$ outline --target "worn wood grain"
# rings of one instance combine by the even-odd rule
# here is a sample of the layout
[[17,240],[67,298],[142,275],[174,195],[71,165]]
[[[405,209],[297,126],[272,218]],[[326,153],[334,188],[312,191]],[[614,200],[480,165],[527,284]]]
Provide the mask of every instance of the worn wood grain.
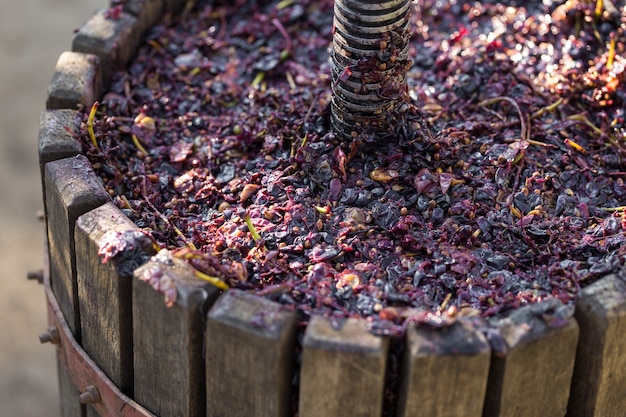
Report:
[[47,109],[70,109],[75,110],[81,107],[85,107],[89,108],[102,94],[103,84],[100,58],[93,54],[66,51],[61,54],[57,61],[55,69],[48,87],[46,106]]
[[[46,110],[41,112],[38,137],[38,149],[40,170],[42,189],[42,195],[46,196],[45,181],[45,164],[52,161],[66,158],[78,155],[82,152],[82,145],[74,136],[71,132],[78,134],[80,127],[80,122],[77,110],[63,110]],[[46,200],[44,197],[44,212],[47,212],[46,204]]]
[[622,270],[620,274],[607,276],[583,289],[576,304],[575,316],[580,328],[580,341],[578,345],[574,375],[572,379],[571,394],[568,409],[568,417],[620,417],[626,415],[626,271]]
[[72,51],[97,55],[100,60],[103,85],[107,86],[114,71],[125,68],[130,59],[135,55],[141,40],[142,28],[136,17],[126,12],[121,12],[119,16],[114,18],[110,16],[108,9],[102,9],[95,12],[93,16],[77,31],[72,42]]
[[46,110],[40,113],[40,117],[38,137],[38,150],[40,167],[43,173],[43,168],[46,163],[56,160],[76,156],[82,152],[82,145],[76,137],[80,130],[80,118],[77,110],[61,109],[57,110]]
[[379,417],[382,412],[386,363],[390,340],[369,333],[363,320],[351,319],[343,320],[334,327],[327,318],[313,317],[306,330],[303,342],[303,351],[300,382],[299,415],[303,417],[337,417],[349,415],[355,417]]
[[80,314],[78,304],[78,289],[76,279],[76,264],[74,234],[75,222],[79,216],[109,201],[109,196],[96,176],[88,160],[82,155],[50,162],[45,165],[46,213],[51,286],[75,338],[80,342]]
[[297,334],[296,318],[295,313],[272,301],[237,290],[229,290],[216,303],[210,311],[207,319],[206,344],[207,415],[215,417],[245,417],[249,416],[262,417],[278,417],[291,415],[289,405],[291,399],[293,374],[296,359],[294,350]]
[[566,412],[578,338],[579,328],[569,309],[554,298],[546,301],[515,310],[508,318],[494,323],[501,336],[492,338],[492,357],[484,413],[484,417],[498,416],[503,417],[515,416],[534,417],[563,416]]
[[[217,288],[195,277],[192,268],[185,262],[171,256],[168,251],[162,250],[146,264],[135,271],[132,290],[133,339],[134,347],[133,361],[135,374],[134,379],[134,399],[155,414],[164,417],[182,416],[191,417],[205,416],[205,389],[204,374],[205,364],[203,355],[205,314],[220,292]],[[171,306],[167,307],[164,292],[171,295],[166,299]]]
[[405,352],[402,364],[403,371],[398,406],[398,417],[441,417],[452,416],[459,417],[482,416],[483,405],[489,371],[491,349],[486,337],[469,320],[461,319],[449,327],[437,328],[422,326],[409,328],[405,337]]
[[[132,396],[133,382],[132,337],[132,304],[131,292],[133,271],[147,261],[154,252],[151,240],[138,229],[113,203],[109,202],[80,216],[76,222],[75,235],[75,245],[78,295],[82,334],[82,347],[116,386],[126,395]],[[105,264],[99,251],[107,248],[110,254],[117,253]]]

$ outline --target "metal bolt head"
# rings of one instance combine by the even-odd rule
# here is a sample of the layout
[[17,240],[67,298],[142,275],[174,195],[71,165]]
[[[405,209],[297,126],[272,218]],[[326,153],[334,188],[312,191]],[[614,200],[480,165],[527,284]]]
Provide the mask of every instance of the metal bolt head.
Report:
[[46,332],[40,334],[39,337],[40,343],[49,343],[56,344],[60,343],[60,336],[58,330],[53,326],[49,326]]
[[27,274],[27,279],[30,280],[36,280],[37,282],[41,284],[43,283],[44,275],[43,270],[38,270],[36,271],[29,271]]
[[79,398],[80,404],[94,404],[100,401],[101,399],[98,389],[94,385],[90,385],[86,387],[84,392],[80,394]]

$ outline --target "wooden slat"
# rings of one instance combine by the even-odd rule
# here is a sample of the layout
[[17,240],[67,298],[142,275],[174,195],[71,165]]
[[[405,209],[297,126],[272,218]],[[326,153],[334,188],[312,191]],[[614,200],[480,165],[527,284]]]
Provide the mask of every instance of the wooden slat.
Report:
[[51,81],[48,86],[48,91],[46,103],[46,108],[50,110],[55,109],[70,109],[75,110],[82,106],[88,108],[101,96],[102,92],[101,64],[98,56],[91,54],[86,54],[66,51],[62,53],[58,59]]
[[96,176],[87,159],[80,155],[75,157],[67,158],[47,163],[45,167],[45,179],[49,253],[51,286],[58,300],[64,315],[76,339],[80,341],[80,326],[78,302],[78,290],[76,280],[75,250],[74,243],[74,230],[76,219],[81,215],[105,203],[110,199],[101,182]]
[[207,416],[249,417],[279,417],[291,415],[289,405],[292,392],[291,388],[296,358],[294,351],[297,334],[296,316],[294,312],[287,310],[279,304],[263,298],[237,290],[228,290],[216,303],[208,314],[206,338]]
[[[76,223],[75,238],[77,279],[82,335],[82,347],[116,386],[126,395],[132,396],[133,381],[131,288],[133,271],[147,261],[154,252],[151,240],[138,229],[113,203],[109,202],[79,217]],[[108,243],[114,249],[126,245],[123,251],[104,264],[98,251]]]
[[72,43],[72,51],[97,55],[100,59],[103,85],[108,86],[113,71],[124,68],[131,59],[135,55],[141,39],[141,30],[137,18],[126,12],[121,12],[119,16],[111,17],[109,9],[100,9],[77,31]]
[[78,111],[65,109],[58,110],[47,110],[42,112],[40,116],[38,143],[39,162],[43,172],[43,167],[47,162],[70,157],[80,154],[82,150],[82,145],[70,131],[78,134],[80,127],[80,121]]
[[485,396],[489,371],[491,351],[489,343],[483,334],[469,320],[461,319],[452,325],[444,328],[421,327],[411,326],[407,332],[400,394],[398,402],[398,417],[441,417],[452,416],[459,417],[482,416],[483,404]]
[[128,0],[123,5],[123,10],[128,13],[136,17],[139,33],[143,34],[155,25],[157,21],[161,18],[164,8],[164,0]]
[[[46,110],[41,113],[38,138],[38,145],[39,161],[42,189],[42,195],[46,196],[45,181],[45,175],[44,168],[46,163],[56,160],[75,156],[81,153],[82,149],[82,145],[70,132],[78,133],[80,126],[80,121],[78,118],[78,111],[74,110]],[[46,202],[44,197],[44,212],[47,213]]]
[[368,333],[364,320],[350,319],[342,321],[335,329],[327,319],[319,317],[313,317],[306,330],[303,342],[303,352],[300,382],[299,415],[303,417],[342,417],[348,415],[356,417],[379,417],[382,412],[386,363],[390,340]]
[[484,417],[498,416],[503,417],[516,416],[533,417],[564,416],[566,411],[579,331],[576,321],[563,312],[565,307],[555,298],[515,310],[510,317],[497,323],[501,338],[495,344],[496,338],[492,339],[492,357],[484,413]]
[[575,316],[580,328],[580,335],[568,409],[569,416],[592,417],[620,417],[626,415],[626,271],[622,270],[621,276],[610,275],[583,289],[576,304]]
[[[203,344],[204,340],[204,317],[207,309],[219,294],[219,289],[194,277],[192,268],[185,262],[172,257],[166,250],[162,250],[146,264],[135,271],[132,290],[133,339],[134,347],[134,399],[155,414],[164,417],[178,416],[195,417],[205,416],[205,396]],[[154,286],[176,295],[176,299],[171,307],[167,307],[163,294],[155,290]],[[151,279],[150,283],[141,278]]]

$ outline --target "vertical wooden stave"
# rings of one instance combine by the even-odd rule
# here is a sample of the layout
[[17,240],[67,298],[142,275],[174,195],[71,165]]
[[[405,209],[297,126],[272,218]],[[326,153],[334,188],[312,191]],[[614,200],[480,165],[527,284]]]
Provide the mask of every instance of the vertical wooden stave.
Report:
[[626,270],[622,269],[619,273],[607,276],[583,289],[576,303],[575,317],[580,327],[580,339],[576,354],[576,362],[573,375],[567,415],[571,417],[590,417],[594,416],[613,417],[623,416],[626,411],[626,339]]
[[72,134],[78,134],[79,129],[78,110],[59,109],[57,110],[46,110],[41,112],[38,136],[38,152],[42,191],[45,217],[47,220],[47,210],[45,178],[45,164],[49,162],[79,155],[82,150],[82,145]]
[[[84,213],[105,203],[109,198],[85,157],[78,156],[50,162],[45,165],[45,185],[46,193],[48,254],[51,286],[63,313],[76,339],[80,341],[80,313],[78,305],[78,291],[76,277],[74,230],[76,219]],[[64,378],[65,372],[59,371],[62,412],[75,415],[78,406],[70,405],[78,402],[76,395],[76,387],[72,388],[68,379]]]
[[508,318],[495,323],[498,335],[491,338],[492,346],[492,355],[483,417],[495,416],[504,417],[514,416],[543,417],[565,415],[569,394],[569,387],[572,377],[575,359],[576,346],[578,342],[579,329],[576,321],[562,304],[556,298],[515,310]]
[[228,290],[212,307],[207,316],[206,347],[207,416],[242,417],[253,415],[257,417],[285,417],[290,415],[290,404],[296,359],[295,352],[297,333],[296,317],[294,312],[270,300],[238,290]]
[[[82,334],[82,347],[99,367],[124,394],[132,396],[133,381],[132,348],[132,312],[131,301],[132,273],[134,269],[147,260],[154,252],[149,238],[141,233],[138,229],[113,203],[109,202],[79,217],[76,224],[75,235],[77,280]],[[105,264],[98,250],[109,242],[115,242],[117,236],[127,245],[124,253],[119,253]]]
[[110,199],[86,158],[82,154],[78,156],[59,160],[48,163],[45,167],[46,199],[48,210],[48,237],[51,285],[60,304],[63,312],[75,336],[80,341],[80,326],[77,296],[74,235],[75,222],[80,215],[105,203]]
[[470,319],[460,319],[451,325],[441,328],[423,326],[410,326],[405,337],[405,348],[402,366],[403,370],[398,405],[398,416],[415,417],[437,417],[452,416],[459,417],[482,416],[483,406],[487,384],[491,353],[490,345],[480,329]]
[[[180,416],[199,417],[205,415],[205,403],[204,360],[203,353],[205,320],[204,315],[209,307],[219,295],[220,291],[215,287],[195,277],[193,270],[187,263],[174,257],[166,250],[162,250],[143,266],[135,271],[132,287],[133,342],[134,389],[134,399],[159,417]],[[164,295],[161,291],[173,291],[176,297],[169,307],[165,304]]]
[[386,365],[389,348],[389,339],[371,334],[367,329],[365,321],[360,319],[344,319],[334,327],[328,319],[318,316],[312,318],[305,332],[300,377],[299,412],[300,417],[327,417],[351,415],[357,417],[381,417],[383,409]]

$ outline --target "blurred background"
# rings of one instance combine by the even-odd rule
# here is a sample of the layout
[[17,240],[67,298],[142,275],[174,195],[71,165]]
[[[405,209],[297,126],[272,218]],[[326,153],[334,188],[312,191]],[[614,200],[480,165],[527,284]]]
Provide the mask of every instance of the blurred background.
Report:
[[107,0],[24,0],[0,2],[0,417],[56,417],[60,415],[59,408],[55,353],[53,346],[39,344],[38,335],[48,327],[43,287],[26,279],[27,271],[42,269],[44,226],[36,217],[36,212],[43,209],[37,154],[37,138],[40,112],[44,109],[47,89],[58,57],[62,52],[70,49],[74,30],[78,28],[98,9],[107,5]]

